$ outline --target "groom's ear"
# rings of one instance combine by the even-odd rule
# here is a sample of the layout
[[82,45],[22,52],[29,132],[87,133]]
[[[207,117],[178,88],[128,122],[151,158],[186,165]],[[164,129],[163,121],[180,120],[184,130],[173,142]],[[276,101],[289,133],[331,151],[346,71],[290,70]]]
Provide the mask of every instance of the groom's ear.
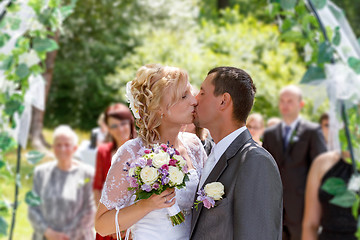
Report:
[[227,93],[227,92],[223,94],[222,97],[220,105],[220,110],[224,110],[231,106],[232,104],[232,99],[229,93]]

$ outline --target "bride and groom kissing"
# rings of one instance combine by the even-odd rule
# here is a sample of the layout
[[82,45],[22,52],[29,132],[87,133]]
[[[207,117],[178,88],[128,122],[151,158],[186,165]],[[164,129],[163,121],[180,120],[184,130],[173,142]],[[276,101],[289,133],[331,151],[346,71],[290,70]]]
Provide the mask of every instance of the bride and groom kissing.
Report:
[[[200,91],[196,97],[192,95],[187,73],[180,68],[150,64],[142,67],[137,71],[135,79],[129,84],[128,98],[139,128],[139,137],[122,145],[114,156],[104,187],[96,215],[95,228],[103,236],[131,228],[132,239],[203,239],[280,240],[282,236],[282,184],[277,166],[272,156],[265,150],[254,142],[245,126],[246,119],[253,106],[256,89],[250,76],[243,70],[232,67],[219,67],[211,70],[202,84]],[[189,171],[189,179],[186,183],[186,188],[178,189],[168,189],[158,195],[154,194],[147,199],[134,201],[133,193],[128,190],[127,171],[131,163],[142,156],[143,149],[157,143],[167,143],[174,146],[185,160]],[[209,208],[200,202],[195,209],[194,206],[196,192],[201,191],[208,183],[219,182],[224,188],[222,198],[216,201],[214,207]],[[199,139],[193,134],[179,132],[182,125],[194,122],[197,126],[209,129],[215,145],[208,159]],[[185,221],[179,225],[172,226],[166,210],[176,202],[185,214]]]

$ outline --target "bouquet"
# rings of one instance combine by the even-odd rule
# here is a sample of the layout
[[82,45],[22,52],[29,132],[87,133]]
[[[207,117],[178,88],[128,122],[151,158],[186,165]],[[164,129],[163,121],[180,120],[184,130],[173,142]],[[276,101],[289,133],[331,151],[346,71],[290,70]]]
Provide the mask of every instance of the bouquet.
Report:
[[222,183],[218,182],[213,182],[205,185],[204,189],[200,189],[197,193],[198,196],[195,205],[196,210],[198,210],[198,205],[202,202],[204,206],[208,209],[209,209],[215,206],[215,200],[220,200],[224,194],[224,187]]
[[[148,198],[153,194],[160,194],[168,188],[176,187],[179,189],[185,187],[185,182],[189,180],[188,173],[187,163],[177,150],[169,146],[169,144],[156,144],[153,148],[144,150],[144,155],[131,164],[127,163],[129,167],[127,179],[130,184],[129,191],[134,191],[136,197],[135,201]],[[172,207],[167,208],[172,224],[177,225],[181,224],[184,220],[184,216],[176,202]]]

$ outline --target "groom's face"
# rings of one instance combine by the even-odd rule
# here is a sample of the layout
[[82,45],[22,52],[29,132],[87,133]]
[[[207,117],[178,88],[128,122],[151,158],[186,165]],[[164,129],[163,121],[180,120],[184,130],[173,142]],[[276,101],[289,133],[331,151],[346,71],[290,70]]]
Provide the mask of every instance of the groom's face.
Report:
[[218,116],[218,106],[221,101],[221,95],[217,96],[219,97],[214,96],[214,91],[215,87],[212,82],[213,78],[215,77],[216,73],[211,73],[213,74],[208,75],[204,81],[201,86],[200,91],[196,97],[198,104],[196,108],[196,111],[194,115],[194,125],[205,128],[211,128],[211,124],[215,124]]

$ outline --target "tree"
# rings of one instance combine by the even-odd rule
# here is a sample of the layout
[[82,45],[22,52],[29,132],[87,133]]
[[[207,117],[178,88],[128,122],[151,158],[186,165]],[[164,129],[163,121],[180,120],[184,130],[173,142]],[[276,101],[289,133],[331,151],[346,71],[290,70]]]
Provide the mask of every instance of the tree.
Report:
[[104,82],[105,76],[114,72],[117,62],[121,60],[136,47],[142,45],[146,36],[158,28],[184,29],[195,24],[198,13],[197,1],[190,0],[182,1],[164,1],[139,0],[133,1],[93,0],[79,1],[73,17],[65,23],[65,35],[60,38],[59,43],[62,47],[59,52],[54,72],[54,78],[48,101],[48,106],[45,118],[46,126],[53,127],[61,123],[68,123],[74,127],[89,129],[96,125],[96,120],[99,114],[111,103],[118,99],[116,95],[117,91],[116,86],[108,85]]
[[245,17],[239,14],[238,8],[222,11],[223,18],[216,20],[203,20],[200,26],[182,31],[174,31],[170,29],[160,29],[145,37],[143,45],[137,47],[119,62],[115,74],[109,75],[106,79],[107,83],[119,89],[118,96],[118,101],[124,101],[124,86],[129,80],[134,78],[137,68],[145,64],[154,62],[181,67],[187,70],[192,84],[198,88],[210,69],[219,66],[234,66],[245,69],[253,78],[258,88],[254,107],[254,111],[260,112],[266,116],[272,116],[277,115],[277,90],[286,84],[298,82],[305,71],[301,60],[298,55],[294,44],[281,43],[277,26],[264,24],[251,17]]

